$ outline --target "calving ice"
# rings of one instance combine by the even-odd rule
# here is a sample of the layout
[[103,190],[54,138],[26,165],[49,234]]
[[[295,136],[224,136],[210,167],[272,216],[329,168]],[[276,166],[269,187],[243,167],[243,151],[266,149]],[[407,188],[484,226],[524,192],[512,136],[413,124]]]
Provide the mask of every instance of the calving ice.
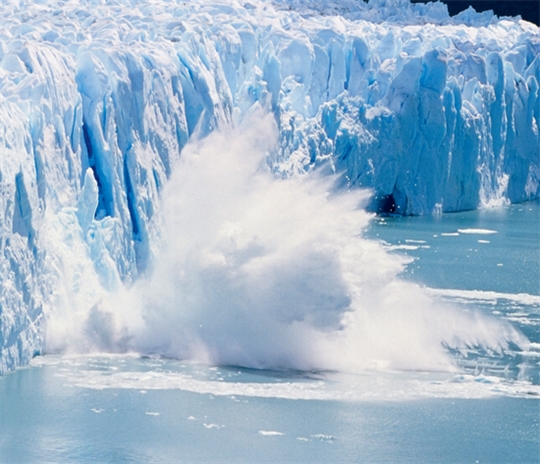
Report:
[[370,218],[362,209],[410,215],[463,210],[536,198],[540,195],[539,121],[540,29],[527,22],[467,11],[451,19],[441,3],[414,4],[404,1],[341,2],[340,7],[319,2],[245,2],[107,1],[24,3],[6,0],[1,11],[0,54],[0,204],[2,215],[0,226],[0,372],[7,372],[41,352],[67,350],[153,353],[213,363],[261,367],[352,369],[376,368],[451,369],[452,363],[443,347],[461,348],[477,344],[500,352],[510,344],[525,346],[528,340],[507,324],[436,305],[425,291],[397,278],[405,262],[359,234]]

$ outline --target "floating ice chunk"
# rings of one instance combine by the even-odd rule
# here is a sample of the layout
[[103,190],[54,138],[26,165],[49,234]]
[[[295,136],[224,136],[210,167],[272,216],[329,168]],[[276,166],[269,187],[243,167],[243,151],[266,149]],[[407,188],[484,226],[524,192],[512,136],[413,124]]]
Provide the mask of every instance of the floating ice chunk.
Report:
[[497,231],[488,229],[476,229],[470,228],[472,229],[458,229],[458,233],[465,234],[472,234],[485,235],[489,235],[498,233]]
[[311,437],[315,439],[323,442],[332,443],[336,440],[336,437],[332,436],[333,435],[319,434],[311,435]]
[[412,245],[402,244],[400,245],[393,245],[385,247],[386,249],[394,251],[395,250],[416,250],[420,248],[420,246],[416,245]]
[[282,436],[285,435],[281,432],[275,431],[259,430],[259,432],[258,433],[263,436]]
[[203,426],[208,429],[220,429],[226,426],[223,425],[219,425],[214,423],[208,423],[210,424],[204,423]]

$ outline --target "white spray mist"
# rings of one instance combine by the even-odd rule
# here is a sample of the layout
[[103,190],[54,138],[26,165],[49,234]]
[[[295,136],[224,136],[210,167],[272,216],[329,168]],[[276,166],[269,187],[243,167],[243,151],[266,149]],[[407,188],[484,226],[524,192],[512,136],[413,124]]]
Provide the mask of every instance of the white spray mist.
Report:
[[[99,304],[88,308],[83,328],[70,327],[75,334],[65,348],[75,350],[136,351],[207,363],[261,368],[362,370],[367,369],[404,369],[449,370],[455,367],[445,347],[485,346],[500,352],[511,342],[525,344],[526,340],[507,324],[477,315],[467,314],[434,302],[421,288],[397,277],[407,260],[387,253],[379,243],[362,238],[361,232],[369,223],[370,215],[361,209],[368,196],[367,192],[334,190],[332,178],[314,173],[278,180],[264,167],[265,155],[276,147],[277,133],[272,116],[257,116],[237,128],[220,129],[201,141],[187,146],[162,195],[161,211],[163,226],[149,276],[136,282],[132,288],[106,293]],[[51,334],[59,326],[51,322]]]

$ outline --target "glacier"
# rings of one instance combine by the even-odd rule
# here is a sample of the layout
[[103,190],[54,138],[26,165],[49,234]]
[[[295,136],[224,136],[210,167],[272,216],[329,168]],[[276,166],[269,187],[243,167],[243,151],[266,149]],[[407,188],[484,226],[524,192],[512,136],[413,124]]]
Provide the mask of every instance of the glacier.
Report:
[[224,129],[241,125],[260,110],[270,113],[277,128],[277,143],[269,149],[264,163],[276,178],[288,178],[323,169],[342,177],[343,188],[362,187],[373,192],[366,206],[370,211],[411,215],[458,211],[540,197],[540,29],[518,18],[497,18],[491,12],[477,13],[470,9],[450,18],[443,3],[412,4],[407,0],[311,2],[301,0],[249,1],[104,1],[4,0],[0,14],[0,204],[3,218],[0,224],[0,374],[24,364],[44,349],[46,320],[60,308],[79,308],[95,305],[97,288],[113,293],[134,283],[149,271],[161,231],[160,198],[188,144]]

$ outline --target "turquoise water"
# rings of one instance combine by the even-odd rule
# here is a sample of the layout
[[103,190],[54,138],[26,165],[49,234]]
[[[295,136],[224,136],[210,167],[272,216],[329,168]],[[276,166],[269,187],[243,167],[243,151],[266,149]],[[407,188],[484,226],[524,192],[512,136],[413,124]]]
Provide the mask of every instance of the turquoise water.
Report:
[[[405,252],[415,258],[415,262],[408,266],[405,276],[431,287],[516,293],[540,294],[540,201],[535,201],[511,206],[433,216],[390,218],[377,218],[367,235],[384,240],[393,245],[409,247]],[[460,233],[459,230],[465,230],[471,233]]]
[[8,463],[134,462],[139,463],[193,462],[540,462],[540,288],[539,284],[540,202],[533,202],[504,208],[431,217],[375,219],[366,234],[385,242],[392,253],[406,253],[413,258],[403,276],[431,288],[433,295],[468,311],[480,311],[520,329],[532,343],[528,349],[496,353],[473,351],[454,354],[459,372],[367,372],[359,375],[330,372],[280,372],[194,365],[170,359],[115,355],[98,355],[82,357],[45,356],[35,359],[32,364],[0,379],[0,461]]
[[[175,389],[149,390],[127,389],[88,389],[81,387],[66,386],[64,379],[57,376],[59,366],[29,367],[8,376],[0,382],[0,390],[3,401],[1,421],[0,456],[3,462],[63,463],[130,462],[153,463],[176,462],[497,462],[539,462],[539,412],[537,400],[502,397],[489,399],[428,399],[412,401],[373,401],[352,402],[212,395]],[[259,373],[261,381],[268,381],[267,375]]]
[[[512,322],[533,342],[540,343],[540,304],[536,297],[531,305],[522,305],[526,298],[519,299],[517,295],[540,296],[540,201],[534,201],[505,207],[427,217],[391,218],[378,218],[366,235],[386,242],[398,252],[405,252],[415,260],[405,269],[404,277],[431,288],[464,290],[471,292],[486,292],[473,299],[474,307]],[[506,295],[491,295],[487,292],[501,293]]]

